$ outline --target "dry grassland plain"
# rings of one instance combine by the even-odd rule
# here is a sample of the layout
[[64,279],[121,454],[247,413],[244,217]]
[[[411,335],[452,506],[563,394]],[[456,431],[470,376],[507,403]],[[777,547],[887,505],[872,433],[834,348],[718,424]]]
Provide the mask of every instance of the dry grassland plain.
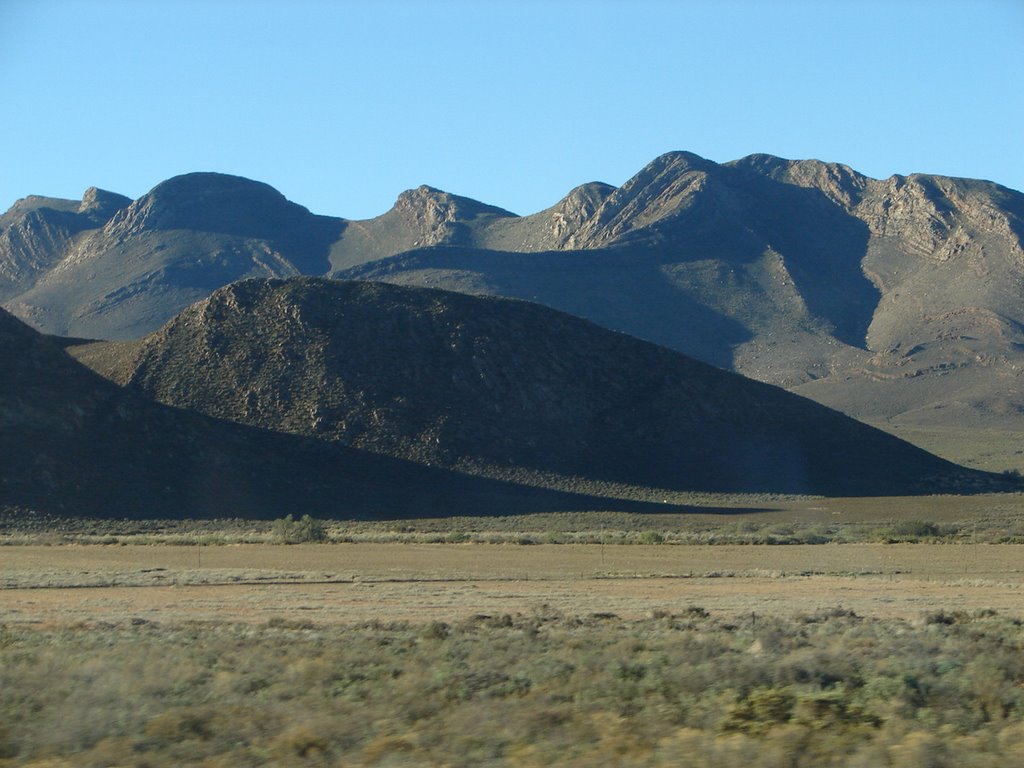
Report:
[[928,611],[993,609],[1024,618],[1024,544],[639,545],[365,544],[243,544],[208,547],[67,545],[7,547],[0,554],[0,623],[51,624],[70,621],[118,621],[134,617],[154,621],[219,620],[258,622],[280,619],[325,623],[458,620],[478,614],[529,613],[545,606],[570,614],[613,613],[629,620],[695,605],[725,615],[754,613],[781,616],[842,606],[864,616],[914,619]]
[[236,523],[193,527],[110,522],[54,532],[0,529],[0,673],[0,767],[145,765],[558,766],[1014,766],[1024,764],[1024,498],[1006,495],[904,499],[709,499],[690,515],[585,514],[328,524],[328,543],[275,545],[269,524]]
[[527,612],[545,604],[575,614],[607,612],[629,618],[698,604],[710,611],[783,615],[841,605],[862,615],[912,619],[929,610],[994,608],[1017,616],[1024,608],[1018,597],[1024,574],[1024,495],[997,495],[856,499],[736,497],[687,497],[691,515],[559,514],[330,524],[327,544],[274,545],[267,525],[240,522],[233,528],[135,527],[128,521],[63,533],[3,531],[0,549],[0,623],[39,623],[128,619],[265,621],[274,617],[336,623],[376,620],[429,621],[492,612]]

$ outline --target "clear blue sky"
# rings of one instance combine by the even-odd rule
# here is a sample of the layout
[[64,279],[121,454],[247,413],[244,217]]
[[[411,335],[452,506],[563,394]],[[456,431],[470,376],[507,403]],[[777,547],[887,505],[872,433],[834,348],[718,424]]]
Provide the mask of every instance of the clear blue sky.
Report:
[[921,172],[984,178],[1024,191],[1024,0],[809,0],[684,2],[462,1],[269,2],[228,0],[0,0],[0,211],[27,193],[76,198],[91,184],[136,197],[167,177],[196,170],[213,170],[263,180],[315,212],[360,219],[387,211],[400,191],[424,183],[526,214],[547,207],[578,183],[597,180],[620,184],[662,152],[683,148],[722,163],[754,152],[843,162],[872,177]]

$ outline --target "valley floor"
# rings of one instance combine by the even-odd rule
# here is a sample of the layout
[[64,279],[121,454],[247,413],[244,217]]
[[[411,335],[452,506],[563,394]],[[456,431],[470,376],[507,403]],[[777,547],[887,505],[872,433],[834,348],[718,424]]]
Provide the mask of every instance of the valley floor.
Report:
[[574,766],[756,768],[1017,766],[1024,762],[1024,540],[1020,495],[899,499],[690,499],[703,513],[645,516],[593,513],[325,524],[329,543],[274,544],[271,522],[44,521],[14,510],[0,524],[0,768],[135,766]]
[[841,606],[860,615],[913,620],[934,611],[991,609],[1024,619],[1024,544],[1002,544],[694,545],[604,545],[368,544],[236,545],[215,547],[151,546],[25,546],[4,548],[0,562],[0,623],[34,625],[135,619],[158,622],[230,620],[257,623],[278,620],[336,624],[376,620],[420,622],[467,619],[478,614],[530,613],[543,606],[578,615],[609,613],[631,619],[698,606],[715,613],[786,616]]
[[866,420],[870,425],[883,430],[939,456],[971,468],[992,472],[1002,472],[1009,471],[1024,472],[1024,434],[1020,431],[973,427],[957,427],[906,425],[898,423]]
[[62,545],[0,547],[0,768],[134,766],[572,766],[756,768],[1018,766],[1024,758],[1024,600],[1024,544],[877,544],[754,546],[435,544],[372,544],[177,546]]

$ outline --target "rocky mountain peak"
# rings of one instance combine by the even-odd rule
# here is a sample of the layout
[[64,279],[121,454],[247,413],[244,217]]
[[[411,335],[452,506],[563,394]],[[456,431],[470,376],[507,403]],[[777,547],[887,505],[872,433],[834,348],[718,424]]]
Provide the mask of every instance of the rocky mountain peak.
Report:
[[103,190],[94,186],[88,188],[83,195],[81,203],[78,208],[79,213],[88,214],[96,219],[106,221],[120,210],[131,204],[131,199],[123,195]]
[[454,196],[425,184],[413,189],[404,191],[398,197],[394,206],[395,211],[421,221],[435,223],[451,222],[460,219],[460,207]]
[[19,199],[4,213],[0,217],[0,230],[19,225],[28,217],[35,213],[39,216],[45,216],[49,212],[69,213],[77,210],[78,205],[77,201],[34,195],[30,195]]
[[129,198],[92,188],[87,190],[81,201],[35,196],[30,196],[17,201],[0,219],[0,298],[5,299],[31,287],[42,274],[59,264],[80,232],[99,228],[117,211],[129,203]]
[[690,152],[671,152],[660,156],[646,166],[624,184],[607,196],[591,221],[582,227],[576,239],[580,247],[599,247],[674,215],[689,207],[695,195],[703,189],[707,178],[719,168],[716,164]]
[[785,178],[793,161],[767,153],[753,153],[740,159],[725,163],[726,166],[745,169],[756,172],[762,175],[781,180]]
[[399,195],[393,208],[398,212],[412,216],[418,220],[426,222],[452,222],[470,220],[485,215],[504,217],[514,217],[509,211],[468,198],[452,194],[427,185],[422,185],[414,189],[407,190]]
[[845,165],[814,160],[790,161],[788,173],[785,180],[798,186],[820,190],[831,200],[847,210],[851,210],[859,204],[865,193],[869,179]]
[[555,207],[566,213],[577,210],[583,212],[588,216],[593,214],[599,207],[617,188],[612,185],[596,181],[580,185],[571,190]]
[[235,176],[209,172],[198,172],[178,176],[161,183],[119,213],[107,227],[107,233],[113,236],[124,236],[143,230],[193,230],[261,237],[266,237],[311,215],[306,208],[290,202],[279,192],[267,184]]
[[412,247],[420,247],[447,244],[467,244],[472,237],[466,225],[481,219],[514,218],[514,214],[500,208],[484,204],[472,199],[451,194],[426,185],[422,185],[414,189],[405,191],[399,195],[393,208],[382,219],[397,219],[413,238]]
[[569,249],[577,247],[578,243],[577,234],[598,212],[603,204],[617,190],[614,186],[600,182],[591,182],[576,187],[567,195],[548,211],[550,219],[550,236],[555,247]]
[[845,165],[813,159],[799,160],[790,160],[767,154],[753,154],[725,165],[734,168],[757,173],[782,183],[818,190],[834,203],[849,211],[861,202],[870,179]]
[[689,171],[709,171],[716,167],[716,163],[691,152],[678,150],[662,154],[646,165],[634,178],[638,178],[660,175],[664,173],[681,173]]

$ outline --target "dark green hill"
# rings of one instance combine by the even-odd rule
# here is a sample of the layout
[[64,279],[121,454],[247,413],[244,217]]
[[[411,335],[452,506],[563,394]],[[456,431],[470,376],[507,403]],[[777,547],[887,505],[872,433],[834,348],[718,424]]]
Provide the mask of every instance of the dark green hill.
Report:
[[57,341],[43,337],[0,309],[0,469],[0,507],[21,507],[54,514],[79,516],[184,518],[207,517],[278,517],[286,514],[373,518],[497,514],[561,510],[619,509],[669,511],[677,508],[547,491],[426,467],[325,442],[228,423],[161,405],[139,394],[117,386],[71,359]]
[[119,373],[129,388],[146,392],[162,402],[259,427],[305,435],[428,464],[493,475],[517,469],[676,490],[820,493],[839,495],[887,495],[967,486],[988,481],[812,402],[537,304],[375,283],[299,279],[236,282],[193,306],[140,344],[89,350],[94,365]]

